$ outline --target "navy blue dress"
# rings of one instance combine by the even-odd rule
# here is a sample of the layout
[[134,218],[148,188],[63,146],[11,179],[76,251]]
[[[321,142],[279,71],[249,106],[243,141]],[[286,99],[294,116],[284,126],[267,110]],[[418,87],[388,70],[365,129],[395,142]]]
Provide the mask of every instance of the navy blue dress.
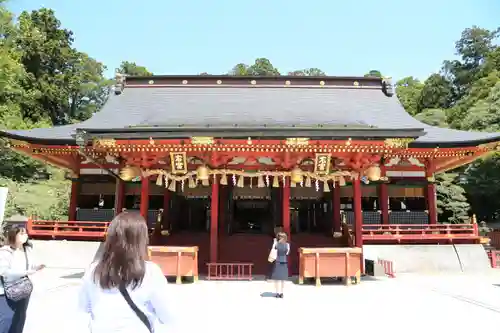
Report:
[[271,280],[278,280],[276,281],[288,280],[288,257],[290,246],[288,243],[276,243],[275,247],[277,251],[277,257],[275,261],[271,276]]

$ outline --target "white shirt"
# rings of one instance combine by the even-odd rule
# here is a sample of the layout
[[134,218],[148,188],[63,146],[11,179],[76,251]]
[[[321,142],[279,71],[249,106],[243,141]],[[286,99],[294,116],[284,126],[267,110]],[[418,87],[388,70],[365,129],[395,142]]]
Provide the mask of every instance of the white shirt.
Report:
[[[7,283],[18,280],[23,277],[31,274],[35,272],[37,266],[36,261],[33,255],[31,248],[27,247],[23,249],[13,249],[9,246],[4,246],[0,248],[0,275]],[[0,281],[0,295],[4,295],[4,290],[3,285]],[[26,255],[28,258],[28,269],[26,269]]]
[[[86,272],[82,280],[83,283],[80,292],[78,303],[79,311],[90,314],[91,319],[90,324],[90,332],[95,333],[125,332],[136,333],[147,333],[148,329],[131,308],[116,287],[109,290],[103,289],[93,281],[93,274],[96,264],[94,263]],[[168,289],[169,289],[168,283],[161,270],[157,265],[151,262],[146,262],[146,271],[142,284],[134,289],[127,289],[131,298],[137,307],[148,317],[153,329],[156,320],[163,324],[167,324],[171,321],[170,317],[169,306],[173,301],[169,297]]]

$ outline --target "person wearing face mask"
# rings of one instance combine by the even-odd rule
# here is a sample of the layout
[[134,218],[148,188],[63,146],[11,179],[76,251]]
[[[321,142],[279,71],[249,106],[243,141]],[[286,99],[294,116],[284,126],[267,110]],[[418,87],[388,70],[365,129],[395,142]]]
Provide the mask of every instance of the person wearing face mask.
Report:
[[24,227],[14,226],[8,230],[5,245],[0,248],[0,333],[22,333],[26,319],[26,314],[33,285],[28,277],[42,269],[46,266],[37,264],[33,255],[31,245],[28,241],[28,236]]

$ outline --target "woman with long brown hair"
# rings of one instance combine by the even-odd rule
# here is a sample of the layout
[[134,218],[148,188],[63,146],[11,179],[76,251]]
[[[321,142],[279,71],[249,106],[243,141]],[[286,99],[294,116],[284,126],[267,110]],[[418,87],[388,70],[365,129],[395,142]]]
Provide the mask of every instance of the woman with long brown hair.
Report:
[[0,248],[0,333],[22,333],[25,323],[27,310],[33,286],[29,276],[44,268],[46,266],[37,264],[32,252],[31,246],[28,242],[28,237],[25,227],[13,226],[7,231],[5,245]]
[[84,276],[79,298],[79,306],[81,310],[91,315],[90,329],[92,333],[124,332],[136,333],[145,332],[153,332],[153,327],[156,320],[163,324],[167,322],[169,314],[167,301],[169,298],[167,281],[159,267],[155,264],[148,261],[148,233],[146,221],[138,212],[123,212],[116,216],[109,226],[101,257],[97,262],[92,264]]

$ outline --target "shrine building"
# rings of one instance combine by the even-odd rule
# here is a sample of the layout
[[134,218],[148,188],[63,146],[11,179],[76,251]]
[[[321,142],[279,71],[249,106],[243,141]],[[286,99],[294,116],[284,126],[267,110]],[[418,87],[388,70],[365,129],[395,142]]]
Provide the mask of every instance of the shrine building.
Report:
[[348,246],[361,247],[365,244],[405,244],[478,243],[479,237],[476,224],[453,225],[437,224],[435,175],[469,163],[497,148],[500,133],[480,133],[433,127],[414,119],[402,107],[389,80],[370,77],[244,77],[209,75],[132,77],[119,76],[109,99],[100,111],[84,122],[50,128],[2,131],[0,135],[8,139],[13,150],[65,169],[72,182],[68,221],[29,221],[28,230],[32,238],[103,239],[107,223],[122,210],[138,210],[147,220],[154,244],[198,245],[200,268],[207,263],[248,261],[256,263],[255,271],[264,270],[272,236],[276,227],[282,228],[290,237],[294,249],[305,246]]

